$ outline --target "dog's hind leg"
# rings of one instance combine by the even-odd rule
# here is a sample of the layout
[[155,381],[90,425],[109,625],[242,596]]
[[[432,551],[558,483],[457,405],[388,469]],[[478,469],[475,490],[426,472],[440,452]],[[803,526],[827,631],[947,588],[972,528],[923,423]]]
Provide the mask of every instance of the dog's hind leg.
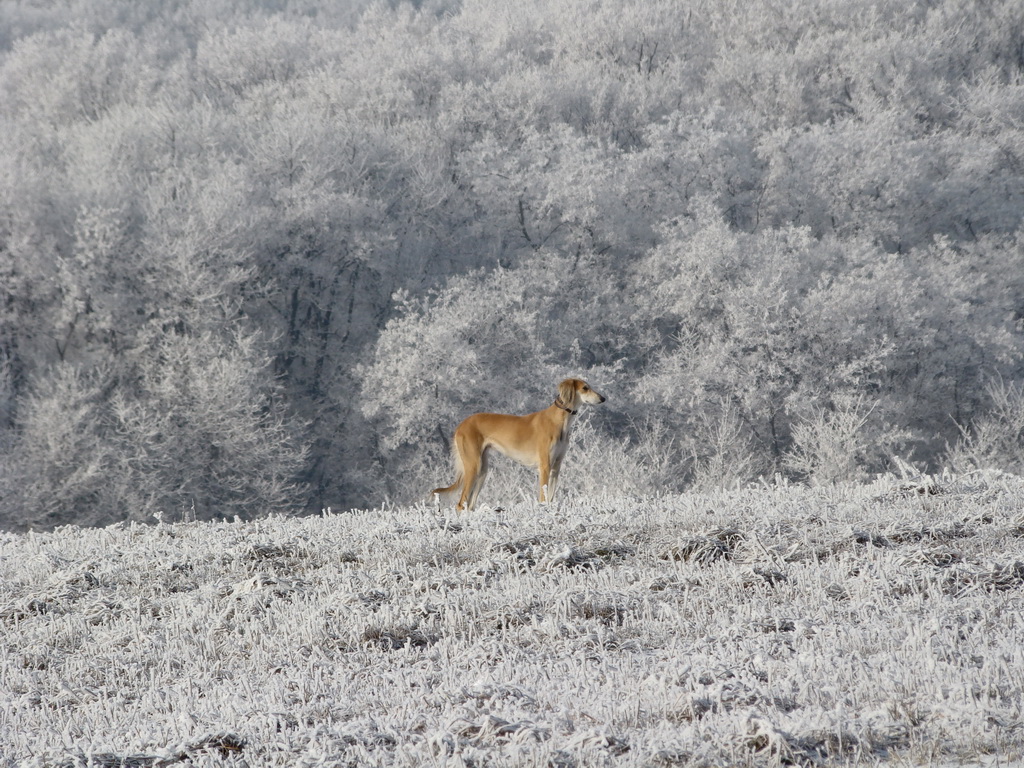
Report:
[[469,509],[471,510],[476,507],[477,500],[487,476],[489,467],[488,450],[485,449],[480,455],[479,469],[472,489],[469,496]]
[[477,446],[473,445],[473,440],[457,430],[455,437],[456,447],[461,464],[463,473],[462,491],[457,506],[458,510],[472,509],[473,504],[478,487],[481,470],[484,469],[482,450]]

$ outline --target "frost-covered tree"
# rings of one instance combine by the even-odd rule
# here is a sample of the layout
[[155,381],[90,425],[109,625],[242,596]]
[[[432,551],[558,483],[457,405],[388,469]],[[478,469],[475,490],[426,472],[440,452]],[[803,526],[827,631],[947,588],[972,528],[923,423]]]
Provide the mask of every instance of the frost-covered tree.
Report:
[[[257,433],[307,431],[308,453],[289,441],[285,454],[302,457],[295,506],[308,510],[372,502],[403,459],[385,447],[400,434],[444,449],[435,424],[478,401],[453,387],[433,400],[414,394],[391,426],[376,405],[382,370],[421,370],[403,345],[418,338],[463,375],[483,381],[520,364],[523,406],[566,369],[600,373],[631,398],[580,433],[626,476],[635,463],[670,456],[654,483],[658,488],[737,481],[779,469],[809,478],[829,473],[808,454],[856,425],[860,472],[882,466],[890,446],[933,458],[993,402],[980,391],[990,376],[1020,382],[1020,237],[1024,181],[1022,7],[1018,1],[785,0],[781,2],[528,0],[509,10],[484,0],[338,4],[315,8],[299,0],[119,4],[84,0],[59,9],[8,3],[0,9],[0,449],[6,460],[51,395],[101,408],[116,394],[141,404],[142,381],[164,381],[163,363],[190,351],[195,371],[216,359],[231,360],[239,382],[265,376],[270,388],[248,387],[251,413],[275,414]],[[491,350],[472,365],[463,359],[467,328]],[[181,411],[205,406],[163,387]],[[577,354],[562,339],[570,326],[581,343]],[[502,329],[509,326],[530,343],[509,342]],[[81,413],[84,423],[108,424],[98,413]],[[115,434],[97,427],[95,446]]]
[[[6,471],[0,479],[3,524],[9,527],[48,526],[70,522],[101,524],[123,519],[148,520],[156,513],[186,514],[203,519],[288,512],[301,508],[302,489],[298,479],[307,455],[301,426],[285,412],[263,334],[246,330],[237,317],[238,298],[232,295],[231,272],[219,271],[214,279],[202,253],[164,253],[165,261],[155,266],[153,304],[137,308],[134,326],[128,333],[116,315],[104,312],[94,290],[72,295],[73,312],[60,361],[32,379],[15,416],[15,435],[7,447]],[[235,271],[235,285],[246,280],[245,272]]]

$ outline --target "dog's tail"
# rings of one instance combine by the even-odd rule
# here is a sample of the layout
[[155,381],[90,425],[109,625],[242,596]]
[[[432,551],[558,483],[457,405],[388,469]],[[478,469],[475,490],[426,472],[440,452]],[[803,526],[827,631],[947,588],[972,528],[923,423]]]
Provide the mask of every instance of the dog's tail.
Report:
[[460,488],[463,482],[463,476],[460,472],[456,477],[456,478],[453,484],[447,487],[436,488],[431,491],[431,496],[436,495],[443,496],[452,492]]

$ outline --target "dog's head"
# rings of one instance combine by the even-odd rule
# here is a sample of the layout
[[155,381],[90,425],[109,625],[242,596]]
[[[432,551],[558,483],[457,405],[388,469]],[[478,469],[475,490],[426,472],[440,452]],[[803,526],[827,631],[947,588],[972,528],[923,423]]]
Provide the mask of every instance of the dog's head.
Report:
[[605,402],[606,398],[594,390],[584,380],[571,378],[563,380],[559,385],[558,392],[558,401],[571,410],[575,410],[581,404],[597,404]]

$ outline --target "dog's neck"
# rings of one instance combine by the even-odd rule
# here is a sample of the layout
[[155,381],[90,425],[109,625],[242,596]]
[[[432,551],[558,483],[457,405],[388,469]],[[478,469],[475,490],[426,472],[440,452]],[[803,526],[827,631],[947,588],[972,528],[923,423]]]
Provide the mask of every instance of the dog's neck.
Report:
[[578,412],[578,410],[574,410],[570,408],[563,404],[560,397],[555,399],[553,404],[560,409],[566,412],[571,415],[576,415]]

